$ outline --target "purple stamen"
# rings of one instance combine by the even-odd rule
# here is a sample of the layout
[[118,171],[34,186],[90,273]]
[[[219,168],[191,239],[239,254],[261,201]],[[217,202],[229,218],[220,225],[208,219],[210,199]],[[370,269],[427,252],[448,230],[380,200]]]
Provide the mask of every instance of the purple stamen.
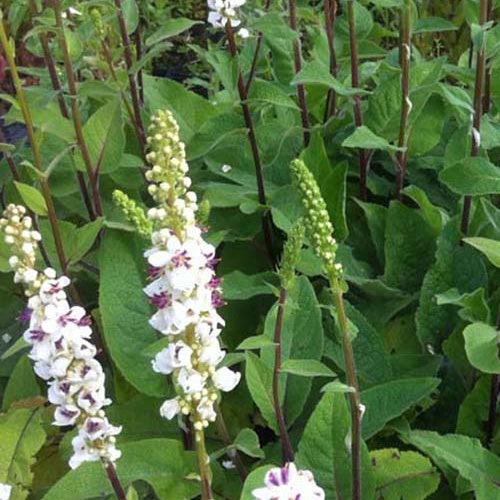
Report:
[[213,289],[216,289],[220,287],[222,283],[222,279],[216,276],[213,276],[209,283],[209,287]]
[[92,324],[92,320],[90,316],[91,315],[87,315],[78,320],[76,324],[79,326],[84,327],[90,326]]
[[213,270],[214,270],[217,265],[221,260],[220,258],[217,258],[213,256],[207,255],[207,267]]
[[35,329],[37,330],[30,330],[29,335],[30,340],[33,342],[41,342],[46,338],[47,334],[41,330],[39,329]]
[[226,302],[222,299],[222,295],[217,291],[214,291],[212,294],[212,306],[216,308],[218,308],[222,307],[226,305]]
[[86,431],[91,434],[97,431],[99,428],[101,424],[97,421],[89,420],[87,423],[86,427]]
[[188,256],[187,251],[183,251],[173,256],[171,261],[174,266],[177,267],[183,266],[187,268],[191,267],[190,266],[189,262],[192,258]]
[[163,309],[171,305],[172,301],[171,302],[171,297],[167,292],[163,292],[159,294],[155,294],[152,298],[151,296],[150,302],[151,304],[159,309]]
[[161,275],[163,268],[151,266],[149,266],[148,270],[148,274],[151,279],[155,279],[159,277]]

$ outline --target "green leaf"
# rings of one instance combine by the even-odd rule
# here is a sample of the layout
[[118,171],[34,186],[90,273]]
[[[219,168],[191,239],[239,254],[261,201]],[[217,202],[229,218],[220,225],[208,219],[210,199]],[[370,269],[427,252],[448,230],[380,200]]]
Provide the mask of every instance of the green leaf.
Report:
[[224,298],[228,300],[245,300],[258,295],[264,295],[273,294],[273,289],[269,284],[278,285],[278,280],[275,273],[267,272],[260,273],[253,275],[247,275],[239,271],[233,271],[224,276],[222,285]]
[[[98,169],[102,173],[108,173],[117,169],[124,151],[125,143],[125,136],[123,131],[122,112],[120,100],[115,99],[100,108],[92,115],[84,126],[83,131],[87,144],[92,165],[94,169]],[[83,169],[83,164],[79,169]]]
[[179,35],[183,32],[189,30],[193,26],[197,24],[201,24],[201,21],[196,21],[181,17],[179,18],[167,19],[165,23],[162,26],[146,39],[145,46],[150,47],[168,38]]
[[387,422],[401,415],[407,410],[429,395],[437,388],[441,381],[440,379],[432,378],[410,378],[406,379],[394,380],[369,388],[361,393],[361,401],[366,407],[366,411],[363,419],[362,426],[363,438],[368,439],[384,428]]
[[261,450],[258,435],[252,430],[247,428],[243,428],[238,434],[234,442],[236,448],[251,457],[260,458],[264,458],[265,456],[264,452]]
[[482,447],[479,440],[465,436],[453,434],[441,435],[435,432],[416,430],[409,432],[407,437],[410,443],[426,454],[442,469],[447,466],[457,470],[461,477],[467,480],[472,484],[477,500],[500,500],[500,486],[498,482],[500,475],[500,458]]
[[70,251],[67,251],[67,257],[70,262],[77,263],[87,254],[92,247],[104,224],[104,218],[99,218],[83,226],[75,229],[72,244],[70,247]]
[[[133,481],[144,480],[152,486],[157,497],[161,500],[187,500],[198,496],[200,488],[196,481],[191,480],[187,477],[197,471],[196,456],[193,452],[184,451],[182,445],[179,441],[167,439],[149,439],[125,444],[121,446],[122,456],[117,464],[117,473],[122,484],[126,489]],[[68,500],[68,491],[71,491],[71,500],[85,500],[113,494],[112,486],[103,470],[101,463],[96,462],[85,464],[75,470],[70,471],[57,482],[44,496],[42,500]]]
[[40,192],[36,189],[29,185],[19,182],[15,181],[14,183],[22,199],[26,206],[38,215],[44,216],[48,214],[47,206],[45,200]]
[[487,257],[488,259],[495,267],[500,268],[500,241],[479,237],[473,237],[469,238],[464,238],[463,241],[477,249]]
[[317,360],[303,359],[305,360],[289,359],[282,363],[281,370],[283,372],[305,377],[335,377],[336,375],[328,366]]
[[104,336],[108,352],[125,379],[141,392],[148,395],[160,397],[165,395],[167,386],[165,379],[152,371],[150,357],[143,352],[146,348],[157,340],[157,335],[147,322],[152,313],[142,289],[146,282],[145,274],[142,270],[141,261],[137,262],[134,256],[141,256],[142,252],[139,241],[130,234],[111,230],[106,233],[99,255],[100,271],[99,304]]
[[272,389],[273,372],[271,367],[260,358],[247,350],[246,355],[246,362],[245,379],[252,398],[258,407],[270,427],[278,434],[279,431],[274,410],[274,403]]
[[242,342],[238,345],[237,350],[247,350],[260,349],[264,347],[277,346],[268,336],[264,335],[259,335],[257,336],[252,336],[247,338]]
[[348,385],[344,384],[337,380],[336,380],[332,382],[330,382],[324,386],[321,390],[321,392],[344,393],[356,392],[354,388]]
[[391,145],[387,140],[382,137],[378,136],[374,133],[366,126],[360,126],[347,138],[343,141],[342,146],[350,148],[384,150],[392,152],[397,151],[402,151],[405,149]]
[[280,107],[290,108],[295,110],[299,109],[293,99],[276,84],[264,80],[256,79],[252,84],[250,91],[249,98],[250,101],[256,101],[274,105]]
[[478,322],[467,326],[463,333],[465,341],[465,349],[470,363],[476,368],[486,373],[496,374],[500,374],[499,344],[500,340],[500,332],[495,328],[487,324]]
[[435,32],[454,31],[459,28],[454,23],[448,20],[442,18],[434,17],[429,17],[431,18],[418,19],[415,24],[412,30],[413,35],[414,34]]
[[272,465],[264,465],[253,470],[247,477],[244,484],[240,500],[256,500],[252,492],[252,491],[259,488],[264,488],[265,486],[264,480],[267,473],[270,470],[275,467]]
[[481,321],[489,323],[491,314],[485,296],[485,288],[480,288],[474,291],[474,292],[461,294],[455,287],[446,292],[436,295],[437,305],[450,304],[455,305],[460,307],[459,316],[463,319],[470,322]]
[[392,448],[376,450],[370,453],[376,485],[376,498],[382,498],[386,500],[423,500],[438,489],[440,481],[439,474],[429,459],[414,451],[402,451]]
[[40,389],[30,361],[27,356],[21,356],[18,361],[10,377],[4,392],[2,404],[2,408],[5,412],[10,407],[12,403],[28,398],[40,395]]
[[439,179],[452,191],[457,194],[471,196],[491,194],[500,194],[500,168],[496,166],[485,158],[481,157],[471,157],[463,160],[442,170],[439,175]]
[[[349,441],[350,425],[350,414],[343,394],[329,392],[324,394],[308,421],[299,444],[296,460],[298,467],[313,471],[317,483],[326,491],[326,498],[339,500],[336,491],[342,494],[342,498],[351,498],[351,455],[345,444]],[[363,443],[362,448],[362,500],[372,500],[374,491],[374,484],[367,450]]]
[[45,442],[45,433],[41,424],[39,410],[16,409],[0,416],[0,440],[2,444],[0,448],[0,483],[8,484],[12,486],[11,500],[24,500],[29,494],[28,490],[33,480],[33,475],[31,468],[35,461],[34,457]]

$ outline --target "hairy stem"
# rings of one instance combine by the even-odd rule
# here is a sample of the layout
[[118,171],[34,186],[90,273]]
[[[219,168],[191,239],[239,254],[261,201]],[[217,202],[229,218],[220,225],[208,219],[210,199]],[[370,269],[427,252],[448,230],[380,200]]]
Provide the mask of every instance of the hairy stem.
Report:
[[34,166],[39,173],[41,189],[47,208],[49,220],[55,244],[57,254],[59,262],[64,273],[67,274],[68,261],[66,257],[56,212],[47,179],[44,174],[43,163],[38,140],[35,133],[30,109],[27,102],[21,80],[18,73],[13,50],[7,37],[3,22],[0,19],[0,42],[3,48],[10,70],[19,105],[24,119],[32,151],[34,162]]
[[[238,88],[241,104],[255,167],[259,203],[265,207],[267,204],[267,200],[263,172],[263,167],[257,142],[253,120],[247,102],[248,96],[241,68],[238,68]],[[271,263],[276,267],[277,261],[273,247],[272,236],[273,232],[272,221],[270,211],[266,209],[263,214],[263,231],[266,248]],[[235,36],[230,21],[226,22],[226,32],[229,44],[229,49],[233,58],[238,58],[238,51]]]
[[[226,447],[227,446],[232,446],[232,441],[229,432],[226,425],[225,420],[220,407],[219,406],[216,408],[217,416],[216,423],[217,429]],[[235,449],[228,452],[229,457],[234,463],[242,481],[244,482],[248,474],[245,466],[237,449]]]
[[199,431],[196,431],[196,447],[201,483],[201,500],[212,500],[213,496],[211,486],[211,479],[212,475],[210,470],[209,457],[206,450],[205,438],[203,430]]
[[279,386],[279,382],[281,371],[282,350],[281,341],[281,337],[283,324],[284,310],[286,299],[286,290],[282,287],[280,292],[277,315],[274,334],[275,352],[275,358],[273,374],[273,399],[274,409],[279,429],[282,445],[283,460],[285,463],[294,461],[294,454],[288,433],[285,420],[280,401]]
[[[39,33],[39,39],[44,56],[44,60],[48,70],[50,80],[53,88],[57,95],[57,99],[61,114],[65,119],[70,119],[68,108],[65,101],[59,76],[57,72],[56,65],[51,53],[48,38],[45,33]],[[87,210],[90,220],[95,220],[96,216],[94,210],[87,187],[83,173],[76,169],[76,175],[83,201]],[[36,1],[34,0],[30,0],[30,8],[33,18],[39,14],[37,10]]]
[[[263,39],[263,32],[258,32],[256,40],[256,45],[249,74],[245,88],[248,95],[252,84],[255,77]],[[264,11],[267,12],[269,11],[272,1],[270,0],[265,0],[264,7]]]
[[124,489],[119,479],[117,474],[115,465],[112,463],[106,463],[104,465],[110,482],[112,486],[118,500],[126,500],[126,494]]
[[[334,28],[336,17],[337,5],[336,0],[324,0],[324,4],[325,26],[328,43],[330,58],[330,72],[333,77],[337,77],[338,68],[337,57],[335,45]],[[337,109],[337,95],[334,89],[330,88],[328,91],[325,109],[324,122],[328,121],[328,119],[336,114]]]
[[84,136],[82,123],[78,101],[78,96],[75,77],[65,33],[60,3],[58,0],[52,0],[52,6],[54,10],[56,25],[58,31],[60,47],[63,54],[65,68],[68,84],[68,88],[71,99],[71,113],[76,136],[79,148],[81,152],[86,171],[89,178],[94,203],[95,211],[98,216],[102,216],[103,212],[102,203],[99,188],[99,172],[93,168],[88,147]]
[[[412,4],[411,0],[405,0],[401,13],[400,36],[400,46],[401,86],[402,103],[401,108],[400,128],[399,132],[398,147],[407,149],[407,132],[408,120],[412,105],[409,95],[410,91],[410,75],[411,53],[411,32],[412,10]],[[397,152],[395,157],[396,169],[397,197],[401,199],[401,193],[404,186],[404,181],[408,157],[406,150]]]
[[357,373],[352,345],[348,331],[348,324],[341,287],[337,277],[332,273],[330,280],[334,300],[337,312],[342,341],[345,363],[346,374],[348,385],[354,388],[354,392],[349,393],[350,406],[351,412],[351,430],[352,434],[351,447],[352,469],[352,500],[361,500],[361,423],[363,412],[360,399],[359,386],[357,377]]
[[[480,148],[480,139],[481,125],[483,89],[485,73],[485,49],[484,44],[477,50],[476,72],[474,94],[474,107],[472,138],[471,157],[475,157],[479,156]],[[467,235],[469,227],[470,216],[472,204],[472,196],[466,196],[464,200],[464,204],[462,216],[461,229],[463,234]],[[479,23],[484,26],[488,18],[488,0],[480,0],[479,15]]]
[[[302,68],[302,55],[300,35],[298,31],[298,26],[296,8],[296,0],[289,0],[288,3],[291,29],[297,33],[297,38],[295,38],[293,43],[294,57],[294,64],[295,74],[298,74]],[[303,84],[297,84],[297,91],[301,113],[301,117],[303,130],[304,146],[307,147],[310,139],[310,125],[308,108],[307,104],[305,88]]]
[[132,103],[136,122],[140,132],[140,141],[142,150],[144,151],[146,147],[146,138],[142,119],[139,92],[135,77],[133,73],[133,61],[130,38],[128,33],[123,11],[121,0],[114,0],[120,31],[124,52],[125,62],[127,70]]
[[[347,9],[349,29],[350,56],[351,68],[351,75],[352,87],[359,88],[360,83],[359,68],[359,56],[355,23],[354,0],[347,0]],[[366,200],[368,195],[367,186],[367,179],[370,160],[370,152],[362,148],[359,153],[360,187],[359,185],[360,197],[362,200]],[[363,115],[360,97],[357,95],[353,97],[353,104],[355,123],[356,127],[361,127],[363,124]]]

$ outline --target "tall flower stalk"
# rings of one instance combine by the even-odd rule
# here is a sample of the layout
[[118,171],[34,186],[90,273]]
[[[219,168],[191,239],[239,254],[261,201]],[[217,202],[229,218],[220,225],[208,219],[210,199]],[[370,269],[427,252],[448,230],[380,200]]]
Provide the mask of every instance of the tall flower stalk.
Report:
[[150,149],[147,158],[152,167],[146,174],[149,185],[148,190],[157,205],[148,211],[147,216],[152,225],[151,248],[145,253],[150,269],[149,273],[151,281],[144,290],[156,310],[149,323],[169,340],[168,346],[157,354],[153,362],[153,368],[156,372],[171,376],[177,396],[165,401],[160,410],[161,415],[168,419],[183,415],[189,418],[195,433],[203,500],[211,499],[211,472],[205,443],[204,430],[217,416],[214,406],[221,391],[231,391],[240,380],[240,374],[225,367],[217,368],[225,355],[218,338],[225,322],[216,310],[224,304],[221,296],[220,279],[216,277],[214,268],[218,260],[215,256],[215,248],[203,239],[203,230],[197,224],[196,215],[198,208],[196,194],[189,190],[191,183],[188,173],[184,144],[180,141],[178,125],[169,111],[159,111],[153,116],[149,131],[148,144]]
[[[347,12],[349,28],[350,57],[351,65],[351,75],[352,87],[359,88],[360,84],[359,67],[359,56],[356,30],[354,6],[354,0],[347,0]],[[367,200],[368,192],[367,184],[369,167],[371,155],[370,151],[363,149],[359,149],[360,196],[361,200]],[[359,127],[363,126],[363,114],[361,102],[361,98],[356,94],[353,98],[353,105],[355,122],[355,126]]]
[[89,341],[92,334],[90,317],[82,307],[70,305],[65,289],[71,284],[67,276],[57,277],[55,269],[47,268],[41,272],[36,269],[36,250],[41,240],[41,234],[33,228],[33,221],[24,207],[10,204],[0,220],[0,228],[4,233],[4,239],[11,252],[9,263],[15,273],[14,282],[22,285],[28,299],[27,308],[21,317],[30,324],[24,334],[24,339],[32,347],[29,356],[34,362],[34,372],[48,384],[48,399],[55,407],[53,425],[62,427],[77,426],[79,432],[72,440],[73,454],[69,461],[70,468],[76,469],[84,462],[102,461],[119,500],[125,500],[125,493],[118,480],[114,464],[122,453],[115,447],[116,436],[121,432],[121,428],[110,425],[103,408],[112,402],[105,395],[105,377],[102,366],[95,358],[98,349]]
[[[476,71],[474,93],[474,110],[472,120],[472,138],[471,157],[479,157],[481,140],[481,122],[483,106],[483,89],[485,77],[486,50],[484,38],[476,49],[477,54],[476,59]],[[470,214],[472,206],[472,196],[465,196],[462,216],[461,229],[463,234],[467,235],[469,227]],[[479,13],[479,23],[483,29],[488,19],[488,0],[480,0]]]
[[[226,34],[229,45],[229,51],[231,55],[238,63],[238,91],[240,98],[241,107],[247,128],[248,138],[252,152],[252,156],[255,167],[255,174],[257,181],[257,191],[259,199],[259,203],[263,206],[267,205],[266,189],[264,181],[264,168],[260,154],[252,116],[248,103],[248,92],[238,59],[238,48],[234,32],[234,28],[242,24],[237,15],[236,8],[245,4],[246,0],[208,0],[208,6],[210,10],[208,20],[214,27],[226,29]],[[262,229],[268,257],[274,267],[277,263],[277,261],[273,245],[273,224],[270,211],[266,209],[262,215]]]
[[[336,0],[324,0],[324,5],[325,25],[330,57],[330,72],[333,77],[337,77],[338,65],[335,44],[334,28],[336,20],[337,10],[337,4]],[[336,115],[337,101],[337,96],[336,92],[332,87],[328,91],[325,109],[324,120],[325,122],[332,116]]]
[[[298,22],[296,8],[296,0],[289,0],[288,3],[290,23],[291,29],[296,33],[296,37],[293,42],[294,60],[294,66],[295,74],[298,74],[302,68],[302,47],[300,33],[298,30]],[[304,84],[299,83],[297,86],[297,92],[301,114],[302,126],[303,130],[304,146],[307,147],[310,139],[310,123],[305,88]]]
[[333,227],[328,214],[325,203],[318,185],[312,174],[302,160],[294,160],[291,166],[292,172],[297,186],[300,192],[305,214],[304,219],[306,233],[310,240],[313,251],[322,261],[324,270],[329,280],[331,291],[335,305],[342,341],[347,381],[354,391],[349,394],[351,413],[351,431],[352,435],[351,444],[352,472],[352,500],[361,500],[361,424],[364,408],[361,402],[354,355],[350,336],[348,330],[348,321],[345,310],[343,295],[344,286],[343,269],[341,264],[336,262],[337,243],[333,237]]
[[279,429],[282,446],[283,459],[285,463],[294,461],[294,454],[287,428],[283,410],[281,406],[279,386],[281,371],[282,349],[282,334],[283,322],[287,291],[291,289],[295,280],[295,273],[304,239],[304,227],[301,221],[292,229],[288,240],[285,245],[279,273],[281,285],[274,336],[275,351],[275,355],[273,375],[273,402],[275,414]]
[[401,199],[401,194],[404,184],[408,157],[407,146],[408,132],[407,134],[408,120],[412,107],[412,103],[409,96],[410,90],[411,41],[412,21],[412,0],[405,0],[401,13],[400,36],[400,47],[401,87],[402,102],[401,107],[400,129],[399,133],[398,146],[400,149],[395,156],[396,168],[397,197]]

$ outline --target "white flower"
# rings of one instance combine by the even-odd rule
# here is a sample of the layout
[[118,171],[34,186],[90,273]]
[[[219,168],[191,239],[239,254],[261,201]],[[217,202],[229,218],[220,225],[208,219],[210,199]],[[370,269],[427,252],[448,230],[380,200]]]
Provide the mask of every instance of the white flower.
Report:
[[249,30],[245,28],[241,28],[238,32],[239,36],[244,39],[248,38],[250,35],[250,34]]
[[9,500],[11,494],[12,486],[11,486],[7,484],[0,483],[0,500]]
[[316,485],[313,475],[310,471],[298,471],[294,463],[287,463],[284,467],[271,469],[265,476],[265,487],[253,490],[252,494],[256,500],[295,500],[299,498],[302,500],[325,500],[325,494],[323,489]]
[[208,16],[208,22],[215,27],[225,27],[229,19],[231,26],[235,27],[240,25],[240,21],[237,17],[236,9],[240,7],[246,3],[246,0],[208,0],[209,15]]
[[192,368],[191,358],[193,350],[183,342],[180,341],[176,343],[171,343],[168,348],[164,349],[157,354],[153,362],[153,371],[167,375],[173,372],[174,369],[182,367]]
[[211,421],[215,421],[217,415],[214,409],[214,404],[213,400],[205,397],[201,399],[201,400],[197,407],[198,415],[204,420]]
[[160,409],[161,416],[169,420],[173,419],[181,410],[178,397],[171,399],[164,402]]
[[184,393],[188,394],[200,392],[203,390],[205,382],[204,377],[200,373],[195,370],[191,369],[181,368],[177,379],[179,384],[183,388]]
[[239,382],[242,374],[233,371],[226,367],[222,367],[215,372],[212,377],[215,387],[225,392],[228,392],[234,389]]

